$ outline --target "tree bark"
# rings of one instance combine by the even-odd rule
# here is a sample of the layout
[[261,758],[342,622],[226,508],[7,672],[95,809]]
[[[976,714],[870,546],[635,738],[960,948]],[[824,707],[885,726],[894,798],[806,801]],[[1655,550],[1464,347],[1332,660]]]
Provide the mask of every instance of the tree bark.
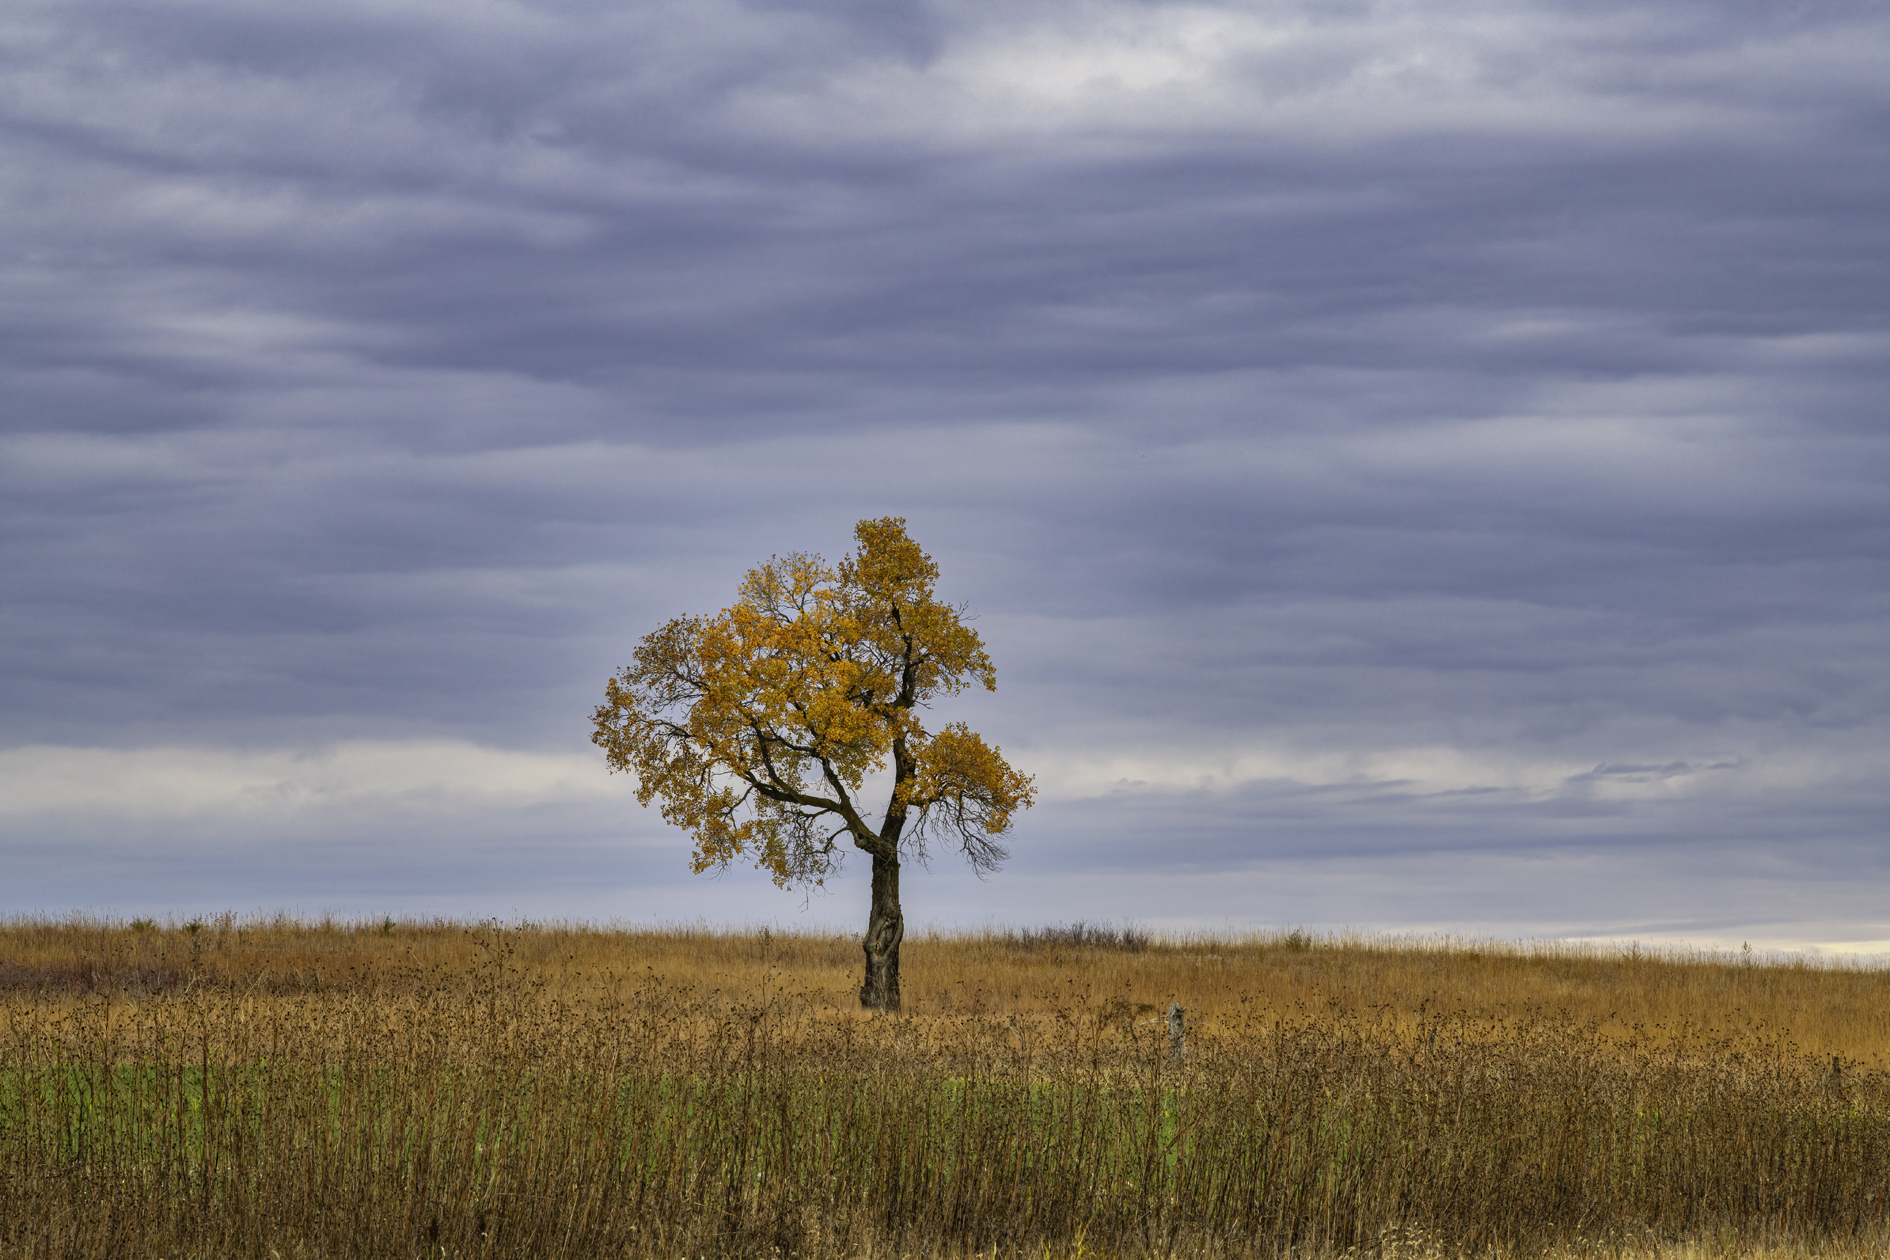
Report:
[[899,864],[896,856],[886,857],[876,853],[872,860],[872,897],[868,928],[862,943],[865,956],[865,978],[860,993],[861,1005],[868,1010],[897,1013],[901,1004],[899,980],[899,948],[903,938],[903,917],[899,900]]

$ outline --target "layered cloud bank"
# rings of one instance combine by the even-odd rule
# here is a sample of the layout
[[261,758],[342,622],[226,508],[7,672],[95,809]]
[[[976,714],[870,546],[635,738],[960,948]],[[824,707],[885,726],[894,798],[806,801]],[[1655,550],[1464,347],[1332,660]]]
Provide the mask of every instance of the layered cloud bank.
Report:
[[242,4],[15,4],[0,29],[0,641],[0,844],[9,860],[6,910],[246,906],[703,918],[856,916],[851,885],[803,904],[747,876],[689,882],[682,850],[586,744],[588,711],[638,635],[673,615],[727,604],[743,569],[780,550],[844,551],[855,518],[905,515],[992,646],[1002,689],[953,708],[1044,781],[1010,872],[983,886],[946,869],[914,882],[915,918],[1070,917],[1865,943],[1884,939],[1890,593],[1890,327],[1882,207],[1890,198],[1890,19],[1874,5],[1432,4],[371,4],[289,12]]
[[[1132,918],[1155,927],[1224,929],[1283,923],[1509,935],[1595,935],[1702,944],[1879,951],[1874,902],[1883,874],[1871,835],[1845,820],[1878,800],[1877,763],[1862,756],[1780,756],[1704,763],[1604,764],[1581,770],[1517,756],[1423,748],[1315,753],[1278,749],[1090,762],[1046,749],[1032,760],[1043,794],[1011,872],[981,885],[940,855],[908,894],[919,922],[961,925],[1040,917],[1048,905],[1069,916]],[[636,808],[632,782],[603,775],[592,756],[511,751],[436,740],[349,742],[307,752],[23,747],[0,753],[0,806],[19,903],[125,913],[193,913],[233,906],[361,915],[401,913],[662,920],[771,921],[845,927],[855,917],[847,881],[811,897],[784,897],[751,871],[699,882],[684,875],[687,840]]]

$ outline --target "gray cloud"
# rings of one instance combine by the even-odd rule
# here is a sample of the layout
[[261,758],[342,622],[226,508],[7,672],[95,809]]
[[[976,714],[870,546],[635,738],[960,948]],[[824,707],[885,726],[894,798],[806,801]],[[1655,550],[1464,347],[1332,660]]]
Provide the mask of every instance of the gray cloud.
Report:
[[[743,569],[779,549],[843,550],[854,518],[905,514],[993,645],[1004,688],[961,709],[1045,778],[1012,872],[985,886],[938,870],[931,913],[1281,919],[1568,932],[1690,923],[1707,936],[1770,921],[1784,940],[1890,938],[1859,888],[1879,890],[1886,704],[1886,203],[1890,24],[1873,5],[1345,5],[378,4],[309,11],[105,1],[17,6],[0,29],[0,578],[0,748],[184,750],[210,767],[239,751],[441,739],[526,755],[584,753],[585,713],[638,634],[680,611],[720,607]],[[612,834],[682,851],[647,815],[552,795],[479,807],[476,851],[431,891],[426,878],[472,826],[451,798],[390,814],[242,815],[256,846],[217,884],[222,824],[152,810],[130,829],[80,802],[6,817],[15,908],[121,903],[207,885],[240,902],[490,909],[507,895],[598,914],[597,900],[768,911],[765,889],[659,877],[656,857],[620,886],[594,877]]]

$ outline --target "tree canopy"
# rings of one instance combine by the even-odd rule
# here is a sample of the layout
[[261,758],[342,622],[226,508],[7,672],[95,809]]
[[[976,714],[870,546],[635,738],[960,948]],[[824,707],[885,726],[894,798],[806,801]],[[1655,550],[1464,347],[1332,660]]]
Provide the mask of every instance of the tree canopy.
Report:
[[[921,718],[932,700],[976,685],[995,690],[995,668],[963,611],[936,598],[937,566],[907,534],[902,518],[860,521],[855,553],[832,566],[813,553],[780,555],[746,574],[736,603],[711,617],[681,616],[641,639],[632,663],[609,680],[592,736],[614,770],[634,773],[643,805],[660,799],[663,818],[694,836],[693,868],[699,873],[747,857],[782,886],[822,883],[837,867],[847,842],[874,857],[877,916],[881,866],[890,867],[896,915],[896,867],[901,856],[924,857],[931,845],[948,842],[984,872],[1001,864],[1014,815],[1034,802],[1034,782],[961,722],[928,730]],[[861,799],[870,775],[891,768],[893,778],[877,823]]]

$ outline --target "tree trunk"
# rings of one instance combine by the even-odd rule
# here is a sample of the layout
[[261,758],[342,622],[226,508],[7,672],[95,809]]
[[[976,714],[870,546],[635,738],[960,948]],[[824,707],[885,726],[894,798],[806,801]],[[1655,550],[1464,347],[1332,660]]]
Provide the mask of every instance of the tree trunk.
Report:
[[903,938],[903,917],[899,900],[899,868],[896,856],[889,858],[875,854],[873,858],[871,907],[867,931],[862,943],[865,956],[865,979],[859,996],[864,1009],[883,1012],[898,1012],[901,1004],[899,981],[899,948]]

